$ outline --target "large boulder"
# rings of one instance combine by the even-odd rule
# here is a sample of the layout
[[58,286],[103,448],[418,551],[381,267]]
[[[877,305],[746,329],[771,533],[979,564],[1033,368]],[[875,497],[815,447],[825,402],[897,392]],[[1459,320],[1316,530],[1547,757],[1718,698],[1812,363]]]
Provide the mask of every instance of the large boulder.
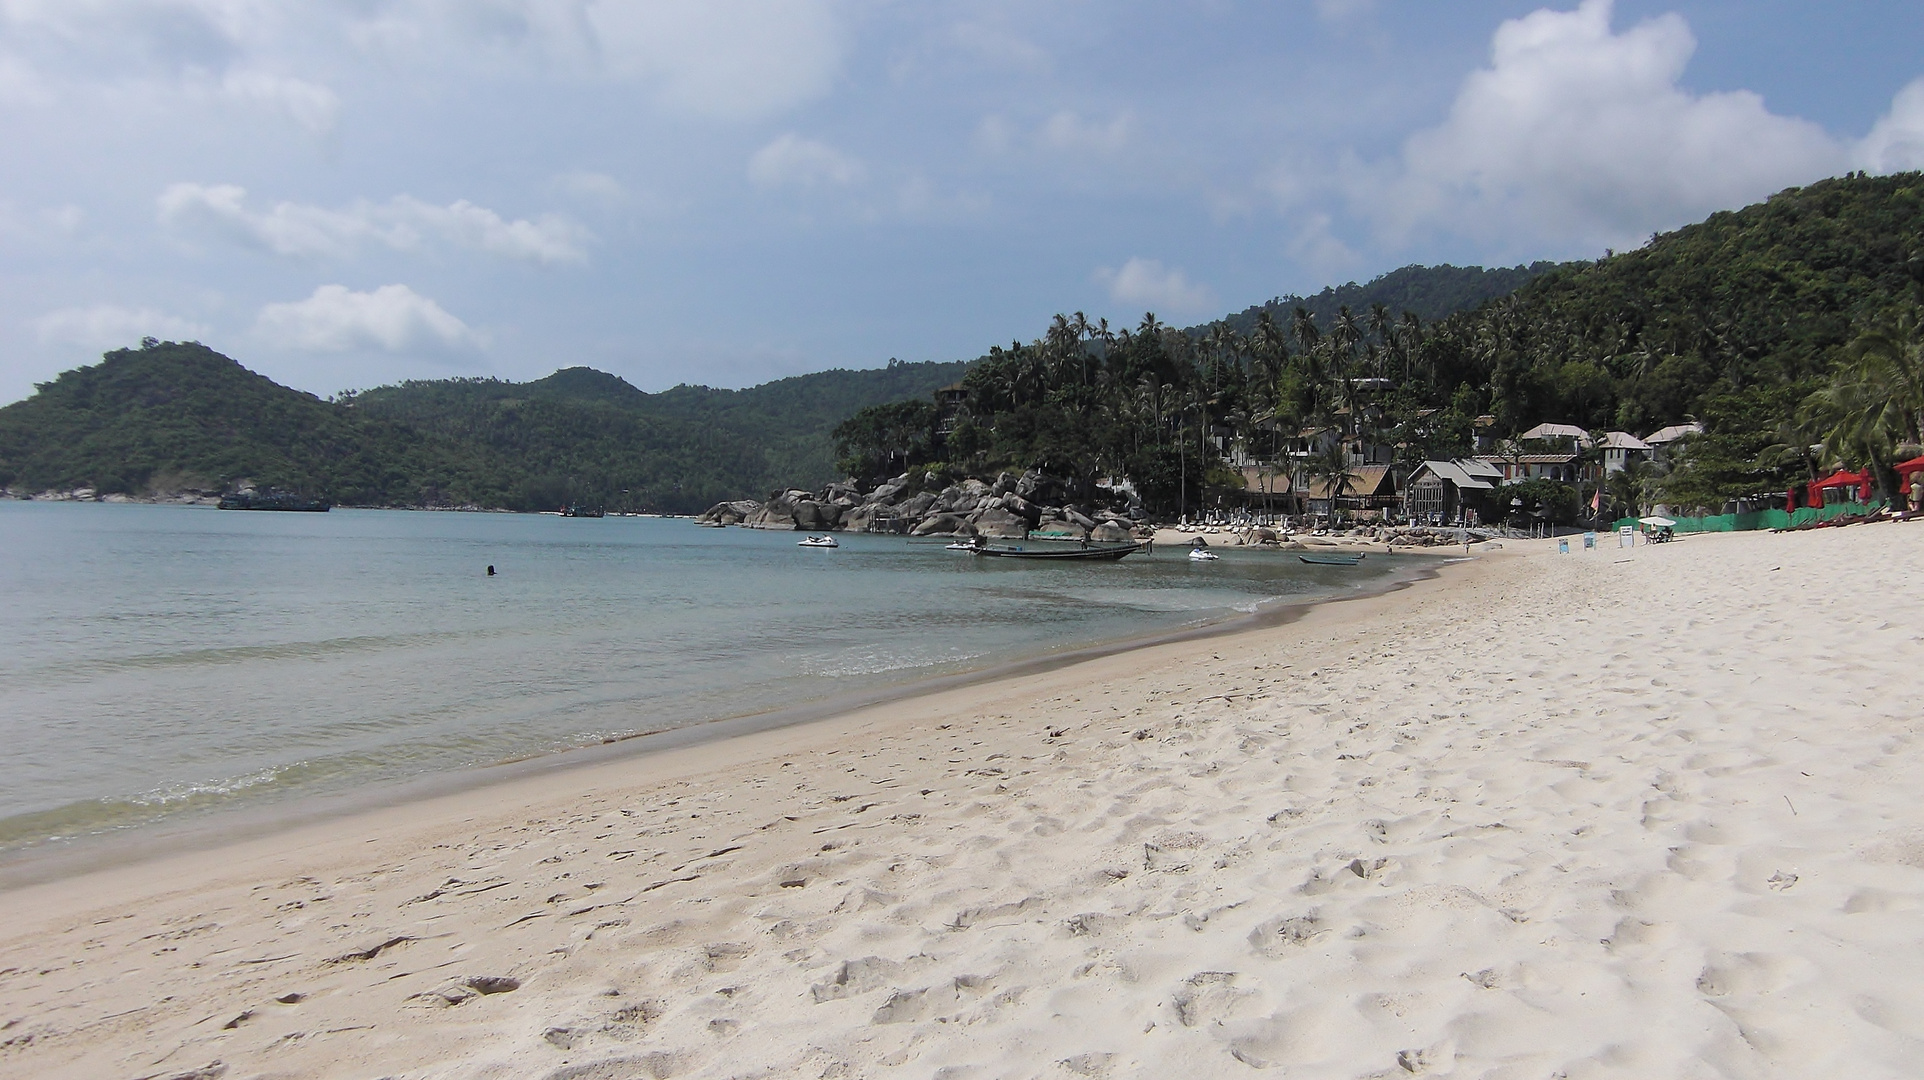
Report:
[[1131,529],[1112,521],[1106,521],[1097,525],[1089,531],[1089,538],[1094,541],[1107,542],[1126,542],[1132,539]]
[[972,478],[944,489],[930,507],[931,512],[968,514],[978,508],[985,497],[991,494],[990,486],[977,479]]
[[913,496],[898,507],[898,512],[903,516],[911,518],[920,518],[934,511],[937,498],[936,493],[922,492]]
[[1034,502],[1059,504],[1067,499],[1069,485],[1062,479],[1033,469],[1024,473],[1014,486],[1014,493]]
[[992,506],[976,511],[969,519],[977,534],[992,538],[1022,538],[1030,533],[1030,523],[1026,519],[998,506]]
[[1041,507],[1019,496],[1011,494],[1003,496],[998,502],[1001,508],[1023,519],[1032,527],[1042,519]]
[[961,516],[952,514],[934,514],[923,519],[910,530],[911,536],[952,535],[964,530],[968,523]]
[[[808,499],[797,501],[791,512],[795,529],[817,531],[834,527],[827,512],[836,508]],[[835,517],[839,519],[839,510],[835,510]]]
[[741,522],[742,526],[747,528],[786,531],[793,531],[804,527],[796,523],[792,508],[783,505],[778,501],[772,501],[758,509]]
[[1049,518],[1041,521],[1033,530],[1033,536],[1075,540],[1080,540],[1088,536],[1088,530],[1076,521],[1060,518]]
[[717,504],[696,518],[697,524],[713,526],[737,525],[760,509],[760,504],[750,500],[737,500]]
[[885,504],[890,503],[905,492],[907,486],[889,482],[878,486],[868,497],[869,502]]

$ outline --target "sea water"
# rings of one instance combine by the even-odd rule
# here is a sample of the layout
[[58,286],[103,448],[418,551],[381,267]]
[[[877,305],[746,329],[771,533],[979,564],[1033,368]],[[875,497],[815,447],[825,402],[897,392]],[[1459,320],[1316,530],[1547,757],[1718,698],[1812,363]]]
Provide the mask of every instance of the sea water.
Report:
[[978,557],[901,537],[842,535],[839,550],[797,548],[797,534],[700,528],[687,520],[341,510],[325,513],[247,513],[142,505],[0,502],[0,852],[268,800],[331,793],[812,702],[1075,648],[1167,633],[1289,598],[1354,589],[1388,572],[1394,560],[1374,557],[1358,568],[1312,567],[1279,553],[1225,551],[1220,561],[1195,564],[1178,548],[1109,563],[1052,564]]

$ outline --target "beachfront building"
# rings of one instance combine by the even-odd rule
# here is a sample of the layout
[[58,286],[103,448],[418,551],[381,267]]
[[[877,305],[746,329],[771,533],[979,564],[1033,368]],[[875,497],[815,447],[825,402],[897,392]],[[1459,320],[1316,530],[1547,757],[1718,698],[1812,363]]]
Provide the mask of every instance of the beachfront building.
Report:
[[1589,432],[1573,425],[1541,422],[1513,440],[1497,444],[1494,449],[1476,454],[1476,459],[1499,471],[1504,483],[1541,479],[1574,484],[1598,479],[1588,452],[1596,445]]
[[1495,487],[1503,481],[1501,471],[1476,458],[1461,458],[1448,460],[1427,460],[1411,474],[1405,488],[1404,508],[1407,518],[1416,523],[1441,524],[1493,520],[1491,500]]
[[1648,442],[1622,431],[1611,431],[1606,434],[1599,444],[1603,452],[1602,466],[1605,474],[1622,471],[1634,463],[1650,460],[1652,448]]
[[1292,465],[1250,462],[1238,465],[1237,470],[1243,478],[1243,485],[1239,494],[1242,507],[1250,512],[1271,515],[1286,513],[1300,513],[1299,495],[1292,480]]
[[1325,477],[1310,478],[1303,487],[1307,509],[1311,516],[1328,518],[1335,514],[1362,520],[1384,520],[1401,507],[1394,472],[1388,465],[1365,465],[1351,468],[1346,474],[1340,487]]
[[1646,436],[1642,441],[1650,448],[1648,460],[1661,472],[1669,472],[1675,452],[1688,437],[1702,433],[1702,424],[1694,421],[1686,424],[1668,426]]

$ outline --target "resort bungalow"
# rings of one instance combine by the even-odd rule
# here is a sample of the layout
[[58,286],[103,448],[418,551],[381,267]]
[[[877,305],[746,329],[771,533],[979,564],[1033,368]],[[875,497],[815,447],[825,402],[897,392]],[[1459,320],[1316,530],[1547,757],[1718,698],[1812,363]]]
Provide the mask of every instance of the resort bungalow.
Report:
[[1352,513],[1359,518],[1380,520],[1386,512],[1395,509],[1398,503],[1394,473],[1388,466],[1362,466],[1349,469],[1340,491],[1332,498],[1332,483],[1325,478],[1314,478],[1305,486],[1308,512],[1315,516],[1331,516],[1333,511]]
[[1674,453],[1688,437],[1703,432],[1702,424],[1695,422],[1669,426],[1647,435],[1643,440],[1650,448],[1649,460],[1661,471],[1667,472],[1671,465]]
[[1425,461],[1408,479],[1405,494],[1405,511],[1410,520],[1420,523],[1442,524],[1472,520],[1493,520],[1490,502],[1494,488],[1504,480],[1501,471],[1476,458]]
[[1238,470],[1243,478],[1241,495],[1242,505],[1250,511],[1268,513],[1301,512],[1295,504],[1296,496],[1288,465],[1260,464],[1243,464]]
[[1625,432],[1613,431],[1606,434],[1600,444],[1603,451],[1603,469],[1606,474],[1622,471],[1632,463],[1649,460],[1653,451],[1649,443]]
[[1476,455],[1478,460],[1499,471],[1504,483],[1541,478],[1573,484],[1585,478],[1586,468],[1583,458],[1584,451],[1592,445],[1591,435],[1583,429],[1572,425],[1544,423],[1531,428],[1506,447]]

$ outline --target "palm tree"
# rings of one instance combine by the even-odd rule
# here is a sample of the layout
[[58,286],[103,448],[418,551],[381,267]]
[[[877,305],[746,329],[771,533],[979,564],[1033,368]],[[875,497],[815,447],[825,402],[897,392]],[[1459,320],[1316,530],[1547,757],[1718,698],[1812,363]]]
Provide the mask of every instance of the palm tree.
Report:
[[1311,480],[1321,480],[1330,503],[1329,518],[1333,524],[1339,517],[1339,499],[1348,492],[1350,475],[1346,446],[1340,441],[1330,445],[1327,449],[1308,458],[1305,463],[1305,471]]
[[1905,442],[1918,443],[1924,426],[1924,312],[1913,305],[1879,320],[1857,338],[1850,347],[1847,362],[1853,379],[1871,384],[1890,396],[1888,421]]

